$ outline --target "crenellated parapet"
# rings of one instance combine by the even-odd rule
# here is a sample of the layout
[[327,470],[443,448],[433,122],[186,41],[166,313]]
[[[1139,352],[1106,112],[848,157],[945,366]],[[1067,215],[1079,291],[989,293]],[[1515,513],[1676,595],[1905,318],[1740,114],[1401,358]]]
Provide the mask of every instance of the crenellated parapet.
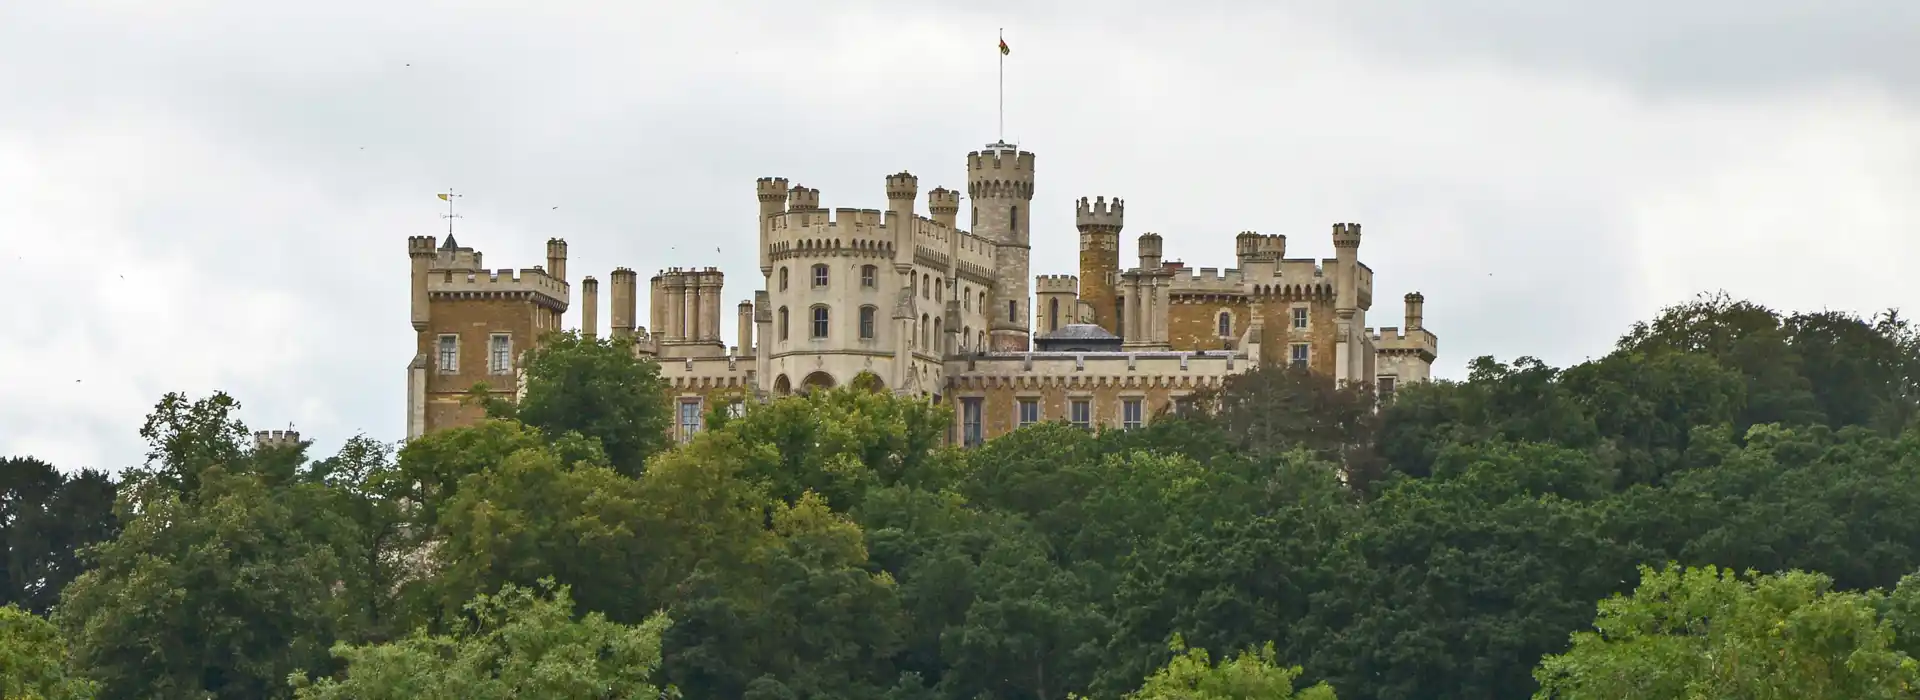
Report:
[[1424,329],[1415,329],[1403,330],[1398,327],[1387,326],[1376,329],[1370,327],[1365,331],[1371,338],[1377,352],[1383,355],[1409,355],[1429,363],[1437,357],[1437,336]]
[[1124,227],[1124,201],[1116,196],[1110,203],[1103,195],[1091,201],[1083,196],[1076,204],[1076,228],[1083,233],[1099,233],[1116,234]]
[[294,430],[272,430],[268,431],[255,431],[255,450],[286,449],[297,447],[301,442],[300,433]]
[[1072,275],[1041,275],[1036,277],[1036,293],[1062,293],[1077,294],[1079,286],[1079,277]]
[[526,299],[557,312],[563,312],[569,307],[569,284],[553,277],[540,267],[517,270],[505,269],[490,272],[482,270],[465,271],[434,269],[427,276],[427,290],[432,299]]
[[1062,387],[1073,389],[1106,387],[1196,389],[1218,386],[1226,378],[1249,370],[1254,364],[1245,352],[1125,352],[1079,353],[1057,352],[993,353],[964,356],[962,364],[949,373],[949,386],[956,389],[983,390],[1000,388],[1035,389]]

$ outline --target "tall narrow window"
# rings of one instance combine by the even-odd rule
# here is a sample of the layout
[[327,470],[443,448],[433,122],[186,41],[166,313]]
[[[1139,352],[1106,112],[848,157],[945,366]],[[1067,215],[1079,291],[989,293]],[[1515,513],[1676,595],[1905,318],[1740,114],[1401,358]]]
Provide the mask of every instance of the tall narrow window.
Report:
[[1222,311],[1217,318],[1218,334],[1222,338],[1231,337],[1232,319],[1230,312]]
[[861,286],[865,288],[877,288],[877,267],[873,265],[866,265],[861,268]]
[[984,315],[989,312],[985,291],[978,293],[978,306]]
[[811,310],[812,318],[811,337],[815,339],[826,339],[829,335],[830,325],[829,310],[827,306],[813,306]]
[[1019,231],[1019,209],[1018,205],[1014,205],[1010,209],[1008,225],[1009,232],[1015,232]]
[[1292,319],[1292,327],[1295,329],[1304,329],[1308,328],[1308,309],[1305,307],[1296,307],[1291,309]]
[[787,307],[781,307],[778,311],[778,330],[779,340],[786,341],[789,339],[789,312]]
[[1138,398],[1128,398],[1123,400],[1122,407],[1122,426],[1126,429],[1135,429],[1142,426],[1144,417],[1143,400]]
[[982,412],[983,397],[965,397],[961,399],[963,423],[963,442],[966,447],[974,447],[983,443]]
[[505,374],[510,372],[512,368],[511,357],[511,337],[506,334],[493,334],[490,338],[489,358],[490,374]]
[[970,311],[972,307],[972,293],[970,288],[962,286],[961,299],[963,307],[963,310]]
[[939,302],[943,301],[943,290],[946,283],[943,278],[935,278],[934,293],[934,301]]
[[920,292],[923,299],[931,298],[932,290],[933,286],[931,276],[923,274]]
[[1306,368],[1309,358],[1309,345],[1305,343],[1296,343],[1291,346],[1291,353],[1290,360],[1293,366],[1299,368]]
[[789,276],[788,269],[783,266],[778,269],[778,289],[785,292],[789,286]]
[[976,331],[977,348],[979,352],[985,352],[988,348],[985,331]]
[[1018,402],[1018,427],[1024,427],[1039,422],[1040,418],[1039,403],[1038,399],[1032,398],[1020,398]]
[[930,320],[928,315],[924,314],[920,320],[921,346],[928,349],[932,348],[931,328]]
[[1014,300],[1010,300],[1007,302],[1008,316],[1008,321],[1013,322],[1017,321],[1016,310],[1016,304]]
[[1073,426],[1083,429],[1091,429],[1091,407],[1089,399],[1073,399],[1070,404],[1070,421]]
[[442,335],[438,337],[439,367],[440,373],[458,373],[458,337],[454,335]]
[[694,435],[701,429],[702,411],[702,403],[700,398],[689,398],[681,400],[679,406],[680,442],[690,442]]
[[828,286],[829,276],[829,267],[825,264],[816,264],[812,266],[812,286],[816,288],[823,288]]
[[877,316],[877,306],[862,306],[860,310],[859,323],[859,338],[863,340],[872,340],[876,338]]
[[1382,402],[1390,401],[1396,388],[1396,378],[1392,376],[1382,376],[1377,379],[1378,391],[1377,389],[1378,399]]
[[1048,318],[1048,329],[1056,332],[1059,328],[1059,302],[1058,298],[1049,299]]

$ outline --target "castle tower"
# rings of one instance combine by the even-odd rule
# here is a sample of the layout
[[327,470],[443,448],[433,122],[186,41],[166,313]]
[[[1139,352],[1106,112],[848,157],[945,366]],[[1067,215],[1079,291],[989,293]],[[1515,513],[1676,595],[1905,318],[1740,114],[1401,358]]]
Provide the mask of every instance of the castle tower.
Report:
[[300,433],[294,430],[254,431],[255,450],[289,449],[296,447],[301,443]]
[[1077,315],[1081,292],[1080,279],[1070,275],[1042,275],[1036,278],[1036,294],[1038,315],[1037,331],[1044,334],[1058,331],[1061,327],[1079,322]]
[[[540,265],[521,269],[484,270],[480,251],[456,244],[451,236],[437,249],[431,236],[409,237],[413,323],[418,338],[415,357],[408,369],[408,436],[415,437],[446,428],[471,424],[484,418],[484,411],[467,400],[474,385],[485,383],[496,398],[509,399],[517,395],[524,357],[548,332],[560,328],[571,297],[568,283]],[[566,243],[553,238],[548,245],[549,263],[564,271]]]
[[1076,203],[1076,224],[1080,234],[1079,299],[1092,308],[1094,324],[1117,334],[1118,307],[1116,289],[1121,271],[1119,257],[1119,234],[1123,227],[1123,201],[1117,197],[1109,204],[1104,196],[1090,202],[1085,196]]
[[598,281],[592,276],[587,276],[582,281],[583,286],[582,301],[582,336],[587,339],[594,339],[598,337]]
[[788,193],[787,212],[804,212],[821,211],[819,190],[798,185],[794,185]]
[[1366,378],[1363,373],[1365,358],[1358,355],[1364,344],[1360,335],[1366,320],[1359,315],[1358,262],[1357,254],[1361,241],[1361,225],[1353,223],[1333,224],[1332,240],[1336,249],[1335,352],[1333,375],[1336,381],[1360,381]]
[[995,282],[989,319],[990,349],[999,352],[1021,352],[1029,349],[1031,332],[1030,267],[1030,205],[1034,191],[1034,155],[1005,142],[997,142],[968,155],[968,191],[973,200],[973,233],[995,243]]
[[555,279],[563,281],[567,279],[566,270],[568,254],[568,246],[564,240],[557,238],[550,238],[547,242],[547,274]]
[[928,193],[928,205],[931,219],[950,228],[956,228],[956,222],[960,199],[960,192],[941,187],[937,187]]
[[758,179],[756,185],[759,213],[757,222],[759,253],[759,264],[764,276],[771,272],[771,252],[768,245],[769,223],[771,218],[785,211],[789,197],[788,180],[780,177],[763,177]]

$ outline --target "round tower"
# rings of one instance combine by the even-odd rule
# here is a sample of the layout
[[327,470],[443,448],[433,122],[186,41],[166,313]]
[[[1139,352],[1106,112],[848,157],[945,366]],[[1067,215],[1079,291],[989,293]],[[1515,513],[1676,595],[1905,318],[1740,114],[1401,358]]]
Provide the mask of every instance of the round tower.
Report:
[[950,228],[955,228],[960,199],[960,192],[942,187],[937,187],[928,193],[928,202],[930,218]]
[[820,211],[820,195],[819,190],[796,184],[789,192],[787,211],[792,212],[805,212]]
[[1084,197],[1076,203],[1076,223],[1080,236],[1080,282],[1079,297],[1093,309],[1093,324],[1116,334],[1118,314],[1116,289],[1120,273],[1119,236],[1123,226],[1123,201],[1117,197],[1109,203],[1104,196],[1091,201]]
[[1030,266],[1030,205],[1034,190],[1034,155],[1005,142],[996,142],[968,155],[968,193],[973,198],[972,233],[995,243],[995,278],[989,327],[990,349],[1001,352],[1023,352],[1030,348],[1031,325]]

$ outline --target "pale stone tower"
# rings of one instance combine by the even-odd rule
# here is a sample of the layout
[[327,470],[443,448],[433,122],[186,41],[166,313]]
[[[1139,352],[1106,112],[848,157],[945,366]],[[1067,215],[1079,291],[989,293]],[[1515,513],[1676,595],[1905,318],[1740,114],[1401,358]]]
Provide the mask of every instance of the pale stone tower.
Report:
[[1034,192],[1034,155],[1005,142],[997,142],[968,155],[968,191],[973,200],[973,233],[995,244],[995,285],[991,295],[990,348],[998,352],[1023,352],[1030,348],[1031,309],[1030,292],[1030,205]]
[[1109,204],[1104,196],[1091,202],[1083,197],[1076,204],[1076,224],[1080,234],[1079,299],[1091,308],[1094,324],[1117,335],[1118,312],[1116,289],[1121,271],[1119,253],[1119,236],[1123,226],[1123,201],[1117,197]]
[[1041,275],[1036,278],[1036,291],[1039,319],[1036,330],[1042,334],[1058,332],[1062,327],[1081,322],[1077,314],[1080,280],[1071,275]]

